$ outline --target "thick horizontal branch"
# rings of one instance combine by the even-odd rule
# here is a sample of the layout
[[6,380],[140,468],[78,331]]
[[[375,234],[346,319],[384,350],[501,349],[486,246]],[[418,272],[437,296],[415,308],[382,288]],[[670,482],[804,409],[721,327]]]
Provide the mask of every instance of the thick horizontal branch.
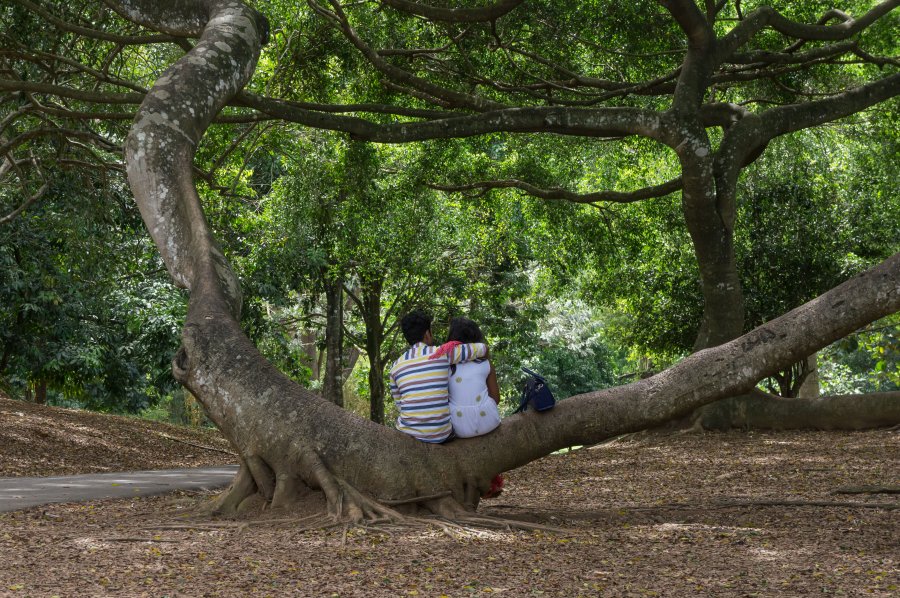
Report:
[[[849,38],[863,30],[898,6],[900,6],[900,0],[888,0],[877,5],[859,19],[853,19],[847,16],[833,12],[826,13],[817,24],[804,24],[789,20],[772,8],[765,6],[757,9],[749,14],[717,43],[715,63],[720,64],[729,60],[732,55],[762,29],[769,27],[789,37],[804,40],[837,41]],[[838,18],[842,21],[835,25],[825,25],[831,18]]]
[[402,143],[427,140],[468,137],[497,132],[524,133],[543,132],[577,136],[600,137],[643,136],[665,142],[671,135],[662,114],[653,111],[627,107],[601,108],[547,107],[510,108],[477,114],[420,122],[377,124],[358,117],[336,115],[301,109],[284,102],[245,92],[239,96],[242,103],[271,116],[312,127],[349,133],[357,139],[385,143]]
[[524,0],[499,0],[493,4],[481,7],[471,8],[446,8],[433,6],[405,0],[382,0],[382,3],[392,7],[402,12],[422,17],[434,21],[462,23],[467,23],[491,21],[503,16],[522,4]]
[[770,138],[840,119],[870,107],[900,94],[900,74],[895,74],[825,99],[812,101],[806,103],[772,108],[759,116],[764,135]]
[[362,39],[351,25],[338,2],[331,0],[334,12],[328,12],[314,0],[307,0],[313,9],[338,27],[344,36],[352,45],[358,49],[370,64],[394,83],[412,88],[457,107],[481,111],[496,109],[502,107],[502,104],[472,95],[449,89],[430,82],[410,72],[389,63],[367,44]]
[[[253,95],[252,99],[248,92],[242,92],[232,101],[232,105],[247,106],[254,106],[254,102],[265,101],[277,102],[296,109],[335,114],[348,113],[364,113],[379,114],[426,119],[438,119],[458,116],[460,113],[441,110],[432,110],[382,104],[363,103],[357,104],[327,104],[291,101],[269,98]],[[248,102],[242,101],[248,97]]]
[[537,198],[551,200],[562,200],[578,203],[612,202],[617,203],[630,203],[647,199],[662,197],[682,189],[681,177],[659,185],[647,187],[630,192],[608,191],[581,194],[560,188],[540,188],[529,183],[517,179],[485,181],[461,185],[450,185],[428,184],[428,187],[438,190],[450,192],[461,192],[475,190],[486,190],[506,188],[514,188],[519,189]]
[[15,2],[37,14],[60,30],[91,38],[123,45],[142,45],[147,44],[177,42],[178,38],[168,35],[153,34],[149,35],[137,35],[131,36],[114,34],[103,31],[80,26],[71,23],[55,16],[40,6],[27,0],[14,0]]
[[0,79],[0,91],[11,92],[25,91],[23,92],[48,94],[98,104],[128,104],[139,105],[143,100],[146,94],[137,92],[123,93],[87,91],[64,86],[36,82]]
[[757,381],[843,337],[869,322],[900,310],[900,254],[895,254],[876,267],[849,280],[810,302],[730,342],[697,352],[662,373],[629,385],[590,393],[562,401],[551,411],[541,414],[528,412],[507,418],[497,430],[488,435],[467,441],[453,457],[468,460],[466,454],[491,455],[497,470],[509,470],[564,446],[595,443],[609,437],[654,426],[722,398],[739,395],[753,389]]
[[850,40],[813,49],[806,52],[779,52],[757,51],[741,54],[736,54],[730,57],[727,62],[734,64],[800,64],[824,58],[830,58],[853,52],[858,48],[858,42]]

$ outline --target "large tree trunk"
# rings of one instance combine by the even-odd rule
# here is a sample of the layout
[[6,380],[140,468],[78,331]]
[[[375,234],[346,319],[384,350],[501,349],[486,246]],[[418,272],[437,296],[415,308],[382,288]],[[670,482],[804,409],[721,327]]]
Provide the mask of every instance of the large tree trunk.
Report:
[[597,443],[605,438],[658,425],[718,399],[750,391],[758,380],[792,363],[869,322],[900,309],[900,254],[811,302],[731,342],[695,353],[667,371],[627,386],[585,394],[563,402],[550,412],[515,414],[490,435],[433,446],[347,412],[295,384],[264,359],[239,327],[240,284],[209,232],[192,179],[192,160],[197,143],[215,113],[245,84],[253,69],[266,24],[252,9],[228,1],[178,2],[181,14],[159,8],[156,2],[131,0],[125,15],[178,35],[201,36],[196,46],[159,78],[141,106],[125,146],[128,177],[144,219],[174,279],[191,292],[181,348],[173,362],[174,375],[202,401],[211,418],[240,454],[241,468],[230,491],[221,498],[219,509],[232,512],[248,502],[266,500],[276,507],[293,505],[310,487],[323,490],[333,517],[356,519],[381,517],[393,513],[376,501],[417,501],[434,511],[449,516],[473,507],[493,476],[567,446]]

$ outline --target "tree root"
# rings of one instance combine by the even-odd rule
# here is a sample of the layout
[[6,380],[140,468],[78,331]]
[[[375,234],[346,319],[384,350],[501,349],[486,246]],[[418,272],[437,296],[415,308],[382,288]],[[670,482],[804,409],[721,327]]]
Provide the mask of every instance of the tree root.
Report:
[[[234,523],[202,523],[198,525],[172,525],[164,529],[243,529],[247,527],[272,524],[297,525],[293,529],[298,532],[345,525],[344,538],[350,526],[370,527],[422,525],[435,526],[449,536],[456,538],[469,534],[478,534],[477,529],[526,530],[538,530],[559,533],[569,533],[565,530],[538,524],[474,514],[482,491],[476,480],[466,480],[462,487],[463,503],[458,500],[459,493],[450,490],[406,498],[378,500],[363,493],[346,480],[335,475],[314,451],[306,451],[300,458],[299,469],[288,473],[275,470],[258,455],[245,458],[230,488],[218,498],[206,514],[231,515],[250,510],[252,506],[270,507],[282,511],[298,506],[311,489],[318,488],[325,496],[325,511],[299,517],[283,518],[250,519]],[[432,513],[435,517],[417,517],[399,512],[393,507],[406,507],[420,505]]]
[[453,495],[450,490],[427,496],[417,496],[403,499],[385,500],[380,501],[382,504],[390,506],[397,506],[411,504],[416,504],[425,502]]
[[227,454],[233,456],[237,456],[234,452],[227,450],[208,446],[195,443],[180,439],[158,432],[156,432],[157,435],[168,440],[179,443],[202,449],[204,450],[217,452]]
[[900,494],[900,487],[860,486],[862,487],[844,487],[838,488],[832,491],[831,494]]
[[219,496],[210,510],[213,513],[229,514],[238,512],[242,503],[257,493],[257,485],[250,470],[245,462],[241,462],[240,468],[228,490]]

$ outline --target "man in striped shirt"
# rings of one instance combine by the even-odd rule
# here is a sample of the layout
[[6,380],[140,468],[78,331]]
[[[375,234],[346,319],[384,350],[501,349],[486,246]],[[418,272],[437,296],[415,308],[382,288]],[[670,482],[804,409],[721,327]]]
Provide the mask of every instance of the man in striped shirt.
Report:
[[488,357],[487,346],[481,343],[463,344],[454,347],[445,354],[435,359],[428,359],[436,350],[431,331],[431,317],[419,309],[406,315],[401,321],[402,333],[411,347],[395,361],[390,372],[390,386],[391,394],[400,411],[396,424],[397,429],[425,442],[440,443],[448,439],[452,432],[449,407],[449,396],[448,389],[450,364]]

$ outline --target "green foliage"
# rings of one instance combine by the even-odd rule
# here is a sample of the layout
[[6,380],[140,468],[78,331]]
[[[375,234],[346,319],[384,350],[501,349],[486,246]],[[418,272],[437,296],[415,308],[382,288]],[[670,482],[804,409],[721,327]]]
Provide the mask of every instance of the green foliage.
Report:
[[900,315],[896,314],[874,323],[868,327],[828,347],[820,353],[820,384],[825,394],[848,394],[900,390]]
[[[174,387],[169,364],[177,346],[185,306],[183,297],[163,279],[159,260],[148,242],[136,210],[122,195],[121,181],[86,178],[67,171],[59,171],[47,196],[24,214],[0,229],[0,375],[15,394],[23,394],[32,386],[47,384],[50,399],[106,411],[137,412]],[[15,198],[0,191],[0,211],[8,211]]]
[[616,385],[626,361],[623,352],[611,347],[606,336],[606,324],[601,316],[581,300],[551,300],[547,314],[541,323],[541,342],[533,361],[528,360],[528,366],[546,378],[557,399],[564,398]]

